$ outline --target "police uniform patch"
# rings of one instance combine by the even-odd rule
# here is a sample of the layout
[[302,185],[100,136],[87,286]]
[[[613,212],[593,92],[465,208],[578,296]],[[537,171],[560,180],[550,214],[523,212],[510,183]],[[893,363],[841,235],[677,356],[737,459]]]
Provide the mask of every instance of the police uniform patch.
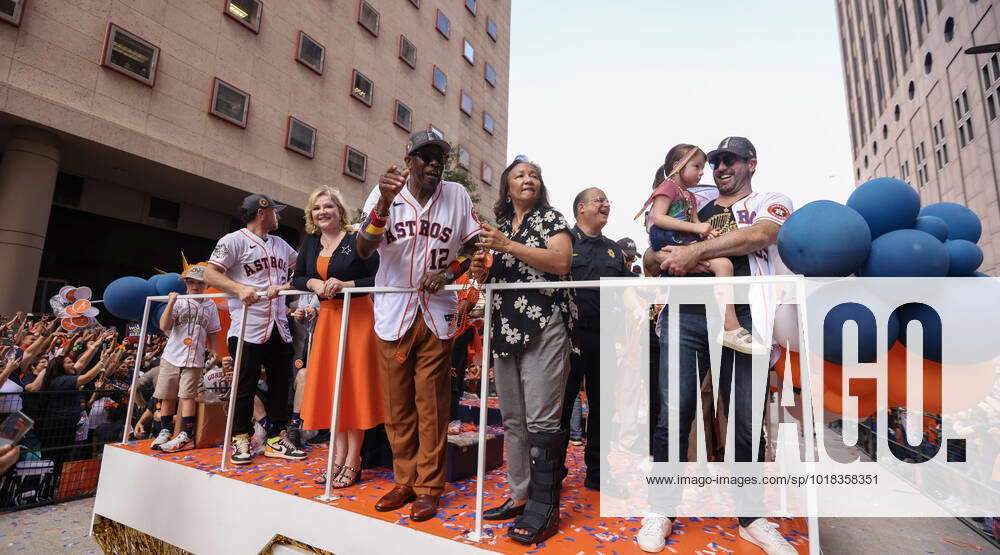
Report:
[[611,249],[609,248],[607,251],[609,257],[614,258],[616,257],[615,252]]
[[773,204],[767,207],[768,213],[778,219],[782,220],[787,219],[791,212],[784,206],[780,204]]

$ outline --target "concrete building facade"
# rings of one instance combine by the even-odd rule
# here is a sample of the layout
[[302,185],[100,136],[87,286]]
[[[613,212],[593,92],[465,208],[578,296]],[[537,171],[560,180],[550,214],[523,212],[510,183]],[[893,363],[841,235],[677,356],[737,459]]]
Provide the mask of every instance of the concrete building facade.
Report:
[[433,127],[460,151],[485,209],[496,199],[496,181],[506,162],[510,2],[497,0],[16,0],[0,3],[0,216],[0,257],[9,262],[0,269],[0,313],[36,308],[62,283],[91,286],[99,293],[109,281],[126,274],[149,275],[154,267],[176,270],[181,249],[193,260],[206,258],[215,239],[234,228],[237,203],[249,192],[263,192],[290,206],[282,217],[293,239],[302,228],[302,211],[309,191],[322,184],[339,188],[350,210],[356,210],[387,166],[401,163],[409,133]]
[[1000,59],[997,54],[964,55],[964,50],[972,46],[1000,42],[1000,14],[992,1],[981,0],[837,0],[837,12],[852,142],[856,185],[876,177],[890,176],[902,179],[918,189],[923,205],[945,201],[967,205],[982,219],[984,230],[979,244],[985,254],[981,271],[994,275],[1000,270],[1000,124]]

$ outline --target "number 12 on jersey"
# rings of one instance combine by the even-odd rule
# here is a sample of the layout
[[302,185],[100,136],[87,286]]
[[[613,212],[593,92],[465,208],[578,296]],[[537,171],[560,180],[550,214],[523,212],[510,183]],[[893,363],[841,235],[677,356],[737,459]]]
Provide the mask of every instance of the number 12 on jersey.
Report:
[[433,270],[444,270],[447,266],[449,262],[449,257],[450,249],[432,249],[429,254],[430,259],[429,262],[428,269]]

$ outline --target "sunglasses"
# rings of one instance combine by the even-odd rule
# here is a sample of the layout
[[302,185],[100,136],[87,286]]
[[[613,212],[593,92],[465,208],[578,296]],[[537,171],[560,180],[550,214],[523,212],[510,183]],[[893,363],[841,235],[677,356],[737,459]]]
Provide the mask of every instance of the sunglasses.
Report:
[[716,157],[709,165],[713,170],[717,169],[720,165],[724,165],[727,167],[732,167],[736,161],[741,161],[746,162],[746,158],[730,153],[725,153]]
[[444,159],[444,153],[438,148],[425,148],[414,152],[414,156],[419,157],[425,164],[429,164],[435,161],[443,163]]

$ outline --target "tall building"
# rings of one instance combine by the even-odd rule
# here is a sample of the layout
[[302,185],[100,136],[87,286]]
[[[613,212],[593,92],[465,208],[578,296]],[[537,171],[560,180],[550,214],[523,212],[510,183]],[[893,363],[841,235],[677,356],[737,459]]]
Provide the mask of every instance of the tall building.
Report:
[[1000,128],[997,124],[1000,107],[1000,59],[997,54],[966,55],[963,50],[973,46],[1000,42],[1000,14],[988,0],[837,0],[837,9],[857,185],[875,177],[897,177],[917,188],[923,204],[947,201],[967,205],[983,221],[983,235],[979,243],[984,253],[982,271],[995,276],[1000,268],[1000,187]]
[[319,184],[339,188],[351,212],[357,210],[389,164],[401,164],[410,132],[436,128],[453,144],[480,197],[480,207],[491,207],[506,154],[511,3],[501,0],[108,0],[99,2],[3,0],[0,4],[0,260],[0,313],[41,307],[62,284],[89,285],[99,294],[108,282],[124,275],[148,276],[156,268],[177,270],[182,249],[190,260],[206,259],[216,238],[239,226],[236,208],[246,193],[262,192],[287,205],[280,232],[296,242],[303,226],[302,215],[308,193]]

